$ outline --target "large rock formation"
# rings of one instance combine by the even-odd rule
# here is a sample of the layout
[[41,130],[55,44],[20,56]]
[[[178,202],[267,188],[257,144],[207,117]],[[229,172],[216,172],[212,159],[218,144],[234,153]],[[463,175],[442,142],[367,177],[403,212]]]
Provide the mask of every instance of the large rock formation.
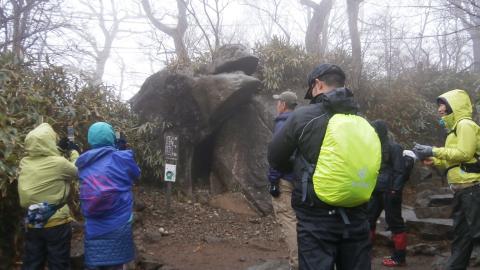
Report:
[[210,69],[211,69],[213,74],[233,72],[237,71],[241,71],[248,75],[252,75],[256,71],[258,63],[258,58],[252,55],[244,46],[240,45],[227,45],[222,47],[217,51],[214,62]]
[[131,99],[132,109],[145,118],[154,117],[169,124],[169,126],[190,142],[197,142],[205,138],[215,130],[230,116],[236,112],[238,108],[249,101],[260,89],[260,81],[254,77],[248,76],[240,72],[224,74],[206,75],[198,77],[193,77],[164,70],[149,77],[142,86],[140,92]]
[[270,197],[268,193],[266,175],[268,169],[268,165],[266,157],[267,148],[267,144],[272,135],[271,127],[272,119],[264,119],[270,115],[264,111],[268,102],[264,97],[257,97],[245,105],[223,125],[216,136],[213,158],[211,181],[211,189],[215,192],[221,192],[225,190],[238,190],[243,192],[255,205],[255,207],[263,213],[271,212],[271,206]]
[[159,138],[163,138],[163,133],[172,132],[180,136],[180,159],[178,164],[180,183],[189,194],[197,179],[207,178],[213,194],[229,191],[242,191],[259,212],[264,213],[271,211],[270,198],[266,191],[266,173],[267,169],[266,154],[266,145],[271,136],[271,124],[274,113],[267,108],[273,108],[273,101],[267,102],[260,97],[253,98],[260,92],[261,82],[251,75],[257,68],[258,58],[250,54],[243,46],[235,45],[222,47],[207,74],[195,76],[189,74],[164,70],[150,76],[142,86],[139,92],[131,100],[133,110],[139,114],[143,120],[160,121],[164,123]]

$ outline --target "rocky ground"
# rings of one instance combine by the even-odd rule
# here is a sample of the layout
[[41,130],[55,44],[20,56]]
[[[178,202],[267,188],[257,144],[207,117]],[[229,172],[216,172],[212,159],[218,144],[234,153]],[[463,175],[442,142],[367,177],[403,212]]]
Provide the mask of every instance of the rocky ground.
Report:
[[[160,269],[197,270],[201,269],[216,270],[226,269],[237,270],[274,270],[288,269],[286,261],[287,257],[286,246],[281,237],[277,224],[272,216],[260,217],[243,201],[239,200],[238,194],[231,194],[212,199],[206,193],[197,195],[194,200],[178,199],[172,200],[170,212],[166,208],[165,197],[162,190],[144,187],[136,189],[137,210],[134,234],[139,256],[135,269]],[[438,255],[448,251],[448,241],[427,242],[419,240],[416,235],[410,234],[408,265],[402,269],[441,269],[445,259]],[[389,239],[379,234],[377,243],[374,249],[374,269],[387,269],[381,266],[381,257],[389,255]],[[220,206],[230,210],[216,208]],[[431,266],[435,261],[437,266]]]

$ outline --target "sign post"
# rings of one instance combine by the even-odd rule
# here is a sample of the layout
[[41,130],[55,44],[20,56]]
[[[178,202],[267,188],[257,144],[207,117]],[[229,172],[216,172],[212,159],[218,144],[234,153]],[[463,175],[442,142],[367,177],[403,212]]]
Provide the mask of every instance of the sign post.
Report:
[[167,211],[170,212],[171,207],[171,203],[172,183],[174,183],[176,179],[177,170],[178,150],[178,136],[174,134],[170,133],[165,133],[165,146],[164,153],[165,167],[164,180],[166,183],[166,197]]

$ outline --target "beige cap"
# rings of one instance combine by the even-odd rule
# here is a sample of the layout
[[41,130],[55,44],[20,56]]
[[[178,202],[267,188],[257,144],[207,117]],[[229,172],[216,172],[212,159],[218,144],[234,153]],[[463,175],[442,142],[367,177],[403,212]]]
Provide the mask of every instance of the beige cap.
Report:
[[275,100],[279,100],[284,101],[291,104],[296,104],[297,102],[297,96],[294,92],[290,91],[285,91],[278,95],[273,95],[273,97]]

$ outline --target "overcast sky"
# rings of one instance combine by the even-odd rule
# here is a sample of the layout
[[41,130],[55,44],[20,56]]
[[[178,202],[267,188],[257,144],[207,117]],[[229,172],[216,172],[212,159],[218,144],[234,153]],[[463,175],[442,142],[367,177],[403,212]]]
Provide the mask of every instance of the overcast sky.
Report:
[[[133,96],[147,77],[163,68],[162,61],[165,57],[151,38],[153,28],[147,18],[140,15],[144,14],[136,1],[122,0],[116,0],[115,3],[122,9],[127,10],[132,17],[127,19],[120,27],[122,31],[114,42],[112,53],[106,67],[103,79],[109,85],[120,87],[120,64],[122,59],[125,65],[125,78],[122,95],[122,99],[127,100]],[[404,32],[404,36],[413,38],[404,42],[414,42],[426,18],[432,22],[440,20],[439,8],[430,9],[431,14],[427,17],[423,6],[433,5],[438,7],[438,2],[427,0],[422,1],[404,0],[367,0],[362,2],[361,6],[359,27],[361,31],[366,60],[370,59],[375,62],[375,52],[384,51],[385,38],[376,33],[372,33],[371,28],[380,29],[378,18],[387,12],[391,14],[393,24]],[[242,41],[245,45],[252,47],[256,42],[265,40],[265,30],[269,28],[267,15],[243,4],[241,0],[232,0],[230,5],[226,9],[223,16],[223,30],[225,39],[234,42]],[[307,24],[307,10],[295,0],[283,0],[280,15],[282,23],[290,32],[292,42],[303,45],[304,35]],[[345,0],[336,0],[330,20],[335,22],[331,33],[332,45],[339,41],[339,32],[348,35],[348,27],[345,14]],[[102,40],[101,32],[94,19],[88,16],[88,8],[72,0],[65,8],[72,13],[72,20],[83,21],[90,32],[97,34],[98,40]],[[164,14],[176,14],[176,1],[168,0],[151,1],[159,19]],[[157,35],[169,49],[173,48],[171,39],[157,30]],[[79,68],[86,68],[90,64],[86,59],[79,63]],[[174,19],[167,16],[164,21],[171,24],[177,23]],[[67,42],[67,38],[59,40],[57,46],[63,46]],[[78,42],[77,46],[88,49],[88,44]],[[272,27],[274,33],[281,34],[278,28]],[[432,33],[435,29],[429,27],[426,34]],[[156,60],[152,62],[148,59],[153,56]],[[79,59],[71,59],[70,63],[77,61]],[[426,39],[426,43],[436,41]],[[193,26],[194,22],[190,20],[189,24]],[[126,32],[137,32],[132,35]],[[261,4],[265,1],[255,1]]]

